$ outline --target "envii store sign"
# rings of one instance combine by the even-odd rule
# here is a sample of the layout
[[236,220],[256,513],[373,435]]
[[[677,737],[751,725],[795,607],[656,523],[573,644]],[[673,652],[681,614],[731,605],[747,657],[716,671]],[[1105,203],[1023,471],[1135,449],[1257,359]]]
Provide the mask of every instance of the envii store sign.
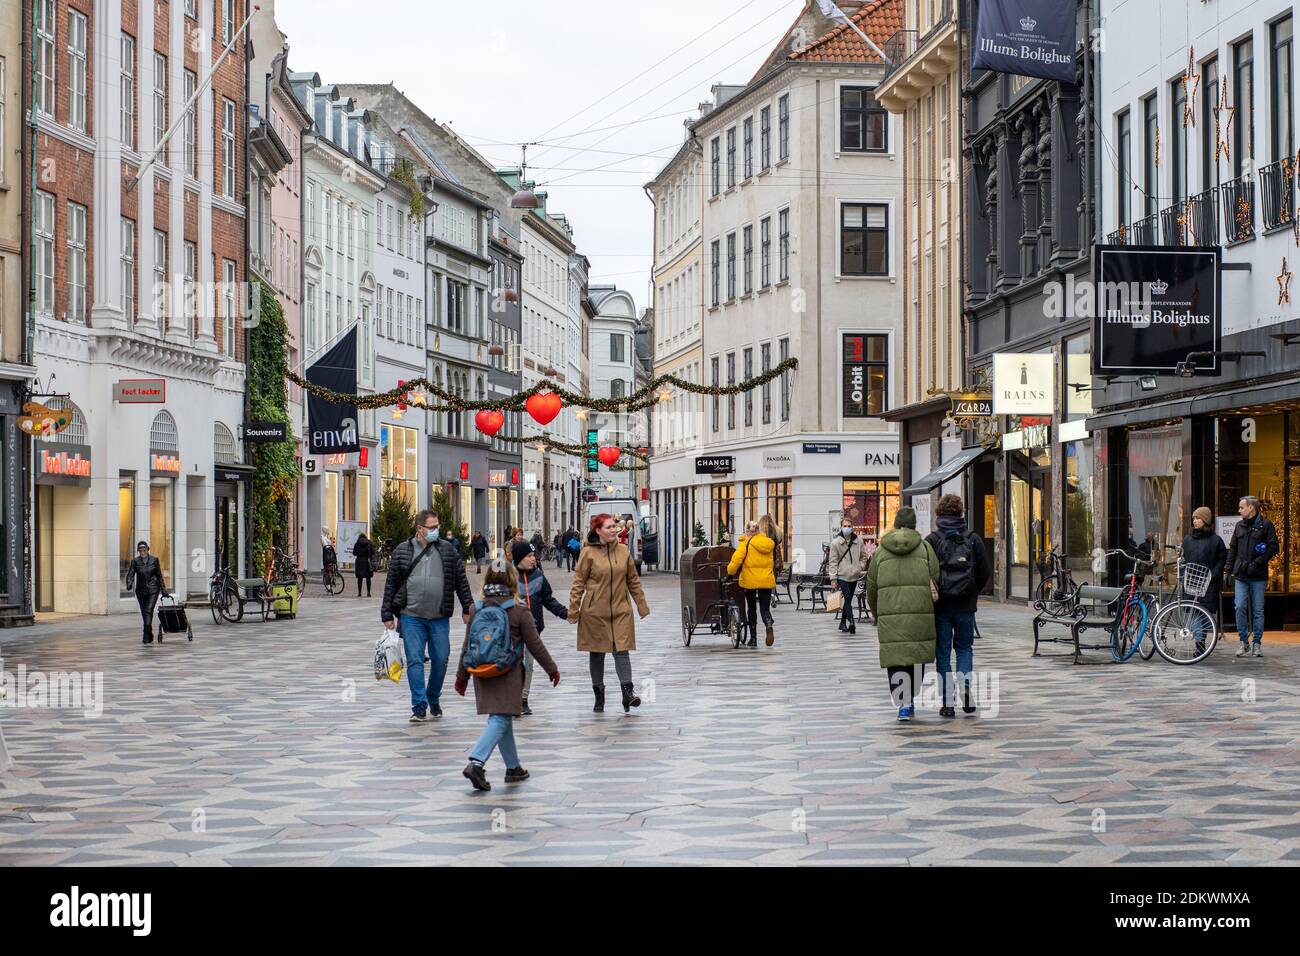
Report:
[[980,0],[972,68],[1050,79],[1070,83],[1076,82],[1075,54],[1077,41],[1076,3],[1061,0]]

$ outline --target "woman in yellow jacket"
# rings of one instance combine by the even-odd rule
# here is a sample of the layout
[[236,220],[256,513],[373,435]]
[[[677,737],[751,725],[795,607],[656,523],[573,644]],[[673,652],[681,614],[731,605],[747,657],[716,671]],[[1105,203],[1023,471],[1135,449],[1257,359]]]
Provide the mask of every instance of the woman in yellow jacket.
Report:
[[758,522],[749,522],[728,565],[728,574],[739,575],[739,585],[744,593],[746,607],[745,620],[749,630],[748,646],[754,647],[757,643],[757,621],[760,614],[766,627],[766,645],[771,647],[774,642],[773,620],[770,609],[772,591],[775,587],[775,541],[767,535],[760,532]]

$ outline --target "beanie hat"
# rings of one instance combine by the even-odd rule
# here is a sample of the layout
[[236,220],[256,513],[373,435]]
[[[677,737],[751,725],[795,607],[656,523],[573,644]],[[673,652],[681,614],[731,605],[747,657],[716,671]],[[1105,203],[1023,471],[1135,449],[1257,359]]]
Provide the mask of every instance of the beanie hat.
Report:
[[917,522],[916,513],[914,509],[910,507],[901,507],[897,510],[893,526],[897,529],[915,529]]
[[1207,507],[1202,506],[1196,509],[1193,514],[1193,518],[1200,518],[1204,524],[1208,527],[1212,526],[1213,522],[1213,512]]
[[516,566],[528,555],[534,552],[533,546],[528,541],[514,541],[511,546],[511,555],[512,561]]

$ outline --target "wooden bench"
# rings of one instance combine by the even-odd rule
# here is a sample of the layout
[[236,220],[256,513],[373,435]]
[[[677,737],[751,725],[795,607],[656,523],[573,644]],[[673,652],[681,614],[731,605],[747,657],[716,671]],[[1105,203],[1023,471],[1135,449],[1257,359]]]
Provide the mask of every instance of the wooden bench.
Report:
[[[1115,606],[1125,592],[1123,588],[1084,585],[1079,588],[1077,605],[1069,615],[1054,615],[1043,609],[1033,620],[1034,648],[1032,656],[1039,656],[1039,645],[1047,643],[1066,643],[1073,645],[1073,664],[1082,663],[1082,650],[1111,649],[1110,635],[1115,623]],[[1105,631],[1107,638],[1106,644],[1082,644],[1080,634],[1088,629],[1100,629]],[[1067,627],[1069,636],[1051,637],[1041,637],[1040,628],[1048,624]]]

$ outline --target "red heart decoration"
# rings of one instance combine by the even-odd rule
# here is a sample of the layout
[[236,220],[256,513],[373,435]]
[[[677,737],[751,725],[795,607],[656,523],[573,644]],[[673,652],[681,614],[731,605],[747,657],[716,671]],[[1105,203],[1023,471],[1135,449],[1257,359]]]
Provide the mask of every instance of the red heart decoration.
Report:
[[603,446],[598,449],[597,455],[600,461],[607,466],[612,467],[617,463],[622,453],[620,448],[616,446]]
[[539,425],[546,425],[556,418],[562,407],[562,402],[559,396],[551,392],[534,394],[528,398],[525,403],[526,410]]
[[483,433],[490,436],[494,435],[500,430],[504,423],[504,413],[494,410],[480,410],[476,415],[474,420],[477,428]]

